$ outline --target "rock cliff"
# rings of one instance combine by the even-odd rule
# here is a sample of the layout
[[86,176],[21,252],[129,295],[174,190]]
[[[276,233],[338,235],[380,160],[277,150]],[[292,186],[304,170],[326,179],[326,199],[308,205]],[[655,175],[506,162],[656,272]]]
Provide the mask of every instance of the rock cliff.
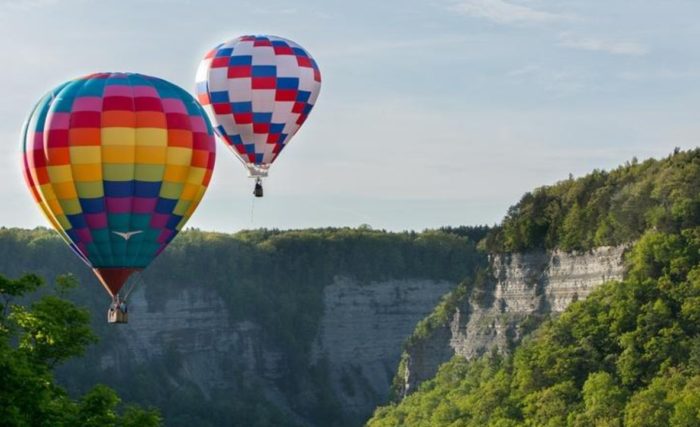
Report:
[[[5,231],[0,233],[0,272],[13,277],[30,270],[51,279],[56,273],[74,272],[84,285],[77,290],[76,301],[91,308],[94,328],[102,340],[82,358],[59,368],[58,377],[70,392],[84,392],[97,382],[115,387],[126,400],[160,407],[169,426],[220,425],[234,420],[240,425],[359,426],[377,406],[388,401],[393,376],[401,357],[402,345],[417,326],[463,278],[472,275],[476,265],[486,266],[486,257],[472,250],[469,242],[444,235],[376,234],[380,240],[350,235],[355,246],[331,236],[300,243],[300,237],[289,232],[277,246],[226,236],[188,232],[142,275],[146,286],[138,286],[129,299],[130,324],[107,326],[104,321],[107,300],[91,275],[56,236],[45,231]],[[542,253],[492,257],[490,285],[456,305],[447,322],[407,348],[402,364],[404,394],[433,374],[439,364],[457,354],[470,358],[493,349],[506,350],[550,312],[559,312],[575,298],[583,298],[599,283],[622,276],[622,248],[601,248],[586,254]]]
[[[178,364],[168,375],[169,380],[177,384],[193,384],[208,400],[215,395],[226,395],[231,400],[244,391],[239,384],[255,384],[265,399],[301,425],[315,425],[308,415],[308,408],[313,407],[318,397],[301,387],[300,395],[290,396],[284,382],[309,382],[305,372],[290,371],[292,354],[269,339],[270,333],[252,321],[232,321],[223,300],[212,290],[184,286],[171,291],[155,305],[149,305],[142,289],[133,292],[129,306],[132,319],[128,324],[119,326],[115,339],[122,344],[118,346],[99,346],[99,370],[121,378],[133,376],[134,366],[152,366],[177,356]],[[416,323],[430,312],[444,294],[454,287],[454,283],[429,280],[393,280],[365,283],[345,277],[336,277],[333,282],[324,288],[324,311],[308,364],[310,370],[319,369],[327,372],[325,379],[340,407],[345,424],[358,425],[369,416],[377,405],[387,402],[394,370],[400,358],[402,342],[411,334]]]
[[337,278],[333,284],[324,289],[324,311],[318,336],[315,340],[312,356],[312,364],[324,358],[329,366],[329,374],[334,393],[339,399],[347,412],[361,418],[369,416],[378,403],[388,400],[393,373],[400,357],[402,343],[411,333],[417,322],[428,314],[437,303],[442,295],[454,287],[453,283],[422,280],[375,282],[364,286],[346,278]]
[[431,330],[419,339],[412,339],[404,351],[395,382],[396,391],[399,397],[409,394],[422,382],[433,377],[440,365],[456,355],[470,359],[492,351],[507,352],[526,334],[550,315],[561,312],[573,301],[584,298],[594,289],[604,282],[623,278],[623,246],[613,247],[601,247],[585,253],[565,253],[558,251],[538,251],[521,254],[499,255],[491,257],[489,285],[477,295],[474,291],[457,303],[455,309],[444,324]]
[[125,401],[160,408],[168,426],[214,425],[346,427],[360,425],[378,405],[387,402],[392,376],[401,354],[401,344],[411,334],[417,322],[431,312],[442,296],[487,261],[471,239],[446,232],[394,233],[364,229],[328,229],[293,231],[259,230],[230,235],[193,230],[182,233],[152,265],[129,283],[139,283],[129,298],[129,324],[107,326],[104,315],[109,301],[88,268],[80,263],[55,233],[44,230],[0,229],[0,273],[13,278],[29,270],[50,279],[61,273],[74,273],[82,284],[70,296],[76,303],[89,308],[100,343],[90,347],[84,357],[58,367],[57,377],[70,393],[84,393],[98,382],[114,387]]

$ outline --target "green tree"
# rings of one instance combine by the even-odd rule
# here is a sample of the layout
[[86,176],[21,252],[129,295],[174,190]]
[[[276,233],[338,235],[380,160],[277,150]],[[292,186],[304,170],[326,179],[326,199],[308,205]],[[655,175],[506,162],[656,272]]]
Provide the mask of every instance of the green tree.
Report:
[[669,419],[672,413],[673,407],[670,403],[666,401],[667,396],[667,392],[661,385],[653,384],[648,388],[643,390],[632,396],[624,411],[624,421],[626,426],[653,427],[664,426],[669,424]]
[[675,427],[691,427],[700,425],[700,375],[696,375],[690,379],[682,390],[678,394],[675,400],[674,411],[670,420],[670,424]]
[[[88,312],[63,298],[68,289],[75,286],[75,279],[69,276],[58,277],[53,293],[37,298],[31,294],[44,283],[38,276],[30,274],[13,280],[0,275],[0,297],[2,301],[0,321],[0,423],[4,426],[146,426],[160,426],[161,420],[158,411],[129,406],[121,416],[118,410],[119,398],[114,391],[103,385],[98,385],[77,401],[71,399],[63,389],[55,383],[52,372],[54,367],[70,358],[81,356],[88,345],[97,340],[90,328]],[[22,304],[16,300],[24,301],[33,297],[34,302]]]
[[590,375],[582,387],[584,407],[584,411],[570,418],[574,421],[572,424],[582,426],[591,425],[603,427],[617,427],[622,425],[622,418],[623,412],[627,398],[626,392],[620,385],[616,384],[612,375],[606,372],[597,372]]

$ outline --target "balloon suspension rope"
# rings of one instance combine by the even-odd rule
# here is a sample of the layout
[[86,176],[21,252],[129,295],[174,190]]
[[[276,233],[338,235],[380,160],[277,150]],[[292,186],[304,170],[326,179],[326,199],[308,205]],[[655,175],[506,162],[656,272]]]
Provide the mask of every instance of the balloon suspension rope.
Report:
[[251,225],[254,224],[254,213],[255,201],[256,197],[254,195],[251,200],[251,206],[250,217],[250,221]]
[[136,287],[136,283],[137,281],[143,283],[143,280],[139,271],[135,275],[136,280],[131,280],[131,282],[127,290],[122,299],[122,301],[126,302],[128,297],[135,288]]

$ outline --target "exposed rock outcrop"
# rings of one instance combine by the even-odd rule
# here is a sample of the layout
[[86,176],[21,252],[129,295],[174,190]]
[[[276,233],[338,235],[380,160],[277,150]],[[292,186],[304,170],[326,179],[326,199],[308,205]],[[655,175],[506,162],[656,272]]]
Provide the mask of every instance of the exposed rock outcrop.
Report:
[[560,313],[573,301],[584,298],[594,289],[606,281],[621,279],[624,271],[623,260],[624,246],[613,247],[601,247],[585,253],[566,253],[559,251],[539,251],[526,253],[493,256],[490,262],[492,276],[489,288],[480,291],[478,296],[471,294],[458,303],[448,322],[440,327],[434,328],[425,336],[411,341],[403,355],[397,378],[399,397],[413,392],[420,383],[433,377],[440,365],[456,355],[471,359],[491,351],[506,352],[526,334],[552,313]]

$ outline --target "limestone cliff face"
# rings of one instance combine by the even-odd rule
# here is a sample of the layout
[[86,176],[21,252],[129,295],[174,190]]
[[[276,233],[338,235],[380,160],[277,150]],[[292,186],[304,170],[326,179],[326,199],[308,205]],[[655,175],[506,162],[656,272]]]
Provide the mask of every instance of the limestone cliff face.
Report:
[[130,298],[129,308],[133,319],[130,323],[117,326],[121,344],[115,352],[103,353],[99,363],[102,369],[145,363],[163,358],[168,352],[180,354],[179,372],[183,379],[195,383],[206,396],[213,389],[231,388],[229,374],[237,368],[266,380],[279,379],[283,368],[280,364],[282,357],[280,350],[264,345],[260,327],[251,321],[230,321],[228,311],[224,303],[214,291],[201,288],[188,288],[173,292],[156,307],[149,307],[142,288],[135,291]]
[[541,251],[518,254],[492,256],[490,261],[492,275],[491,286],[479,295],[471,295],[463,301],[459,302],[448,323],[432,330],[427,336],[413,342],[405,351],[398,375],[401,384],[398,392],[404,396],[412,392],[422,382],[433,377],[440,365],[456,355],[470,359],[492,351],[506,352],[528,332],[550,314],[562,312],[571,302],[585,297],[595,288],[605,282],[622,278],[624,246],[614,247],[601,247],[585,253],[570,253]]
[[182,384],[193,385],[207,400],[218,395],[234,400],[245,391],[240,388],[241,383],[254,384],[261,388],[264,397],[298,423],[304,425],[309,423],[292,410],[292,403],[275,383],[288,374],[284,350],[266,338],[265,331],[257,324],[248,320],[232,321],[228,310],[221,297],[212,289],[187,287],[174,290],[159,300],[158,306],[149,306],[143,288],[136,290],[131,296],[129,306],[131,321],[127,324],[114,327],[112,338],[119,342],[118,346],[99,346],[99,369],[122,377],[132,372],[136,366],[153,366],[175,357],[178,362],[177,367],[170,371],[169,380],[175,388]]
[[324,313],[318,335],[314,343],[312,364],[325,359],[329,366],[330,379],[335,393],[346,411],[360,418],[369,416],[378,403],[387,401],[394,370],[399,360],[402,343],[412,332],[417,322],[428,314],[444,294],[454,287],[453,283],[423,280],[389,281],[361,285],[347,278],[337,278],[335,282],[324,290]]
[[[259,325],[250,321],[232,321],[224,301],[212,289],[184,287],[174,289],[159,300],[157,306],[150,306],[142,289],[134,292],[130,299],[131,322],[117,327],[119,346],[100,346],[99,369],[122,376],[138,365],[150,366],[177,355],[179,363],[168,378],[176,384],[193,384],[207,397],[225,395],[235,400],[242,380],[262,390],[264,397],[301,425],[314,425],[305,414],[305,408],[312,407],[316,398],[310,391],[315,387],[300,387],[300,394],[291,396],[281,384],[291,381],[302,384],[309,380],[303,374],[288,369],[291,353],[268,338],[270,334]],[[418,321],[430,313],[442,295],[454,287],[454,283],[416,279],[363,283],[344,277],[336,277],[334,282],[324,287],[324,310],[308,363],[310,369],[321,366],[327,370],[327,381],[343,412],[342,417],[349,425],[358,425],[371,414],[375,407],[387,401],[394,370],[401,353],[401,344],[410,335]]]

